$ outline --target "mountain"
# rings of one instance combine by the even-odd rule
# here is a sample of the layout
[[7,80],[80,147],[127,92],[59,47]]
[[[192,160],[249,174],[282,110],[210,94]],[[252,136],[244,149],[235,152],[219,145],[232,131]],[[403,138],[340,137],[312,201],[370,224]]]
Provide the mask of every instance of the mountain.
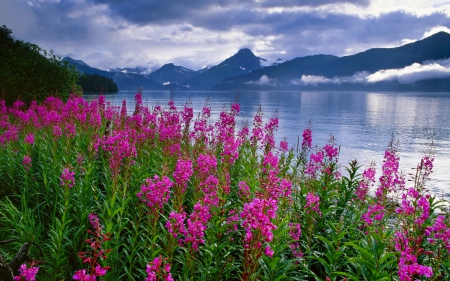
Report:
[[[366,89],[372,87],[377,87],[381,89],[405,90],[416,89],[413,85],[402,84],[394,81],[385,81],[369,84],[356,84],[344,79],[341,83],[339,77],[351,77],[361,73],[368,75],[380,71],[392,69],[401,69],[417,63],[421,64],[428,61],[444,60],[450,58],[450,33],[440,32],[424,39],[395,48],[375,48],[353,55],[341,57],[329,55],[315,55],[298,58],[279,64],[255,70],[248,74],[223,79],[211,89],[218,90],[224,90],[274,88],[316,89],[320,88],[341,89]],[[300,83],[305,76],[316,79],[316,83]],[[446,78],[438,77],[440,88],[447,86]],[[429,89],[433,88],[423,81],[417,85]],[[320,80],[330,82],[317,85]]]
[[259,58],[254,55],[249,49],[240,49],[236,54],[217,65],[212,67],[197,75],[187,80],[183,84],[191,89],[208,90],[220,81],[228,77],[232,77],[250,73],[253,71],[262,67],[261,63]]
[[176,66],[172,63],[164,65],[157,70],[149,74],[147,77],[158,83],[165,85],[174,84],[180,85],[180,84],[198,74],[197,72],[190,69],[185,68],[181,66]]
[[116,82],[118,87],[120,91],[129,90],[137,90],[139,86],[143,90],[162,90],[166,88],[162,85],[157,83],[150,79],[149,79],[142,75],[131,73],[116,72],[112,72],[106,71],[91,67],[87,64],[80,60],[76,60],[69,57],[62,58],[70,64],[75,66],[80,73],[96,74],[111,78]]

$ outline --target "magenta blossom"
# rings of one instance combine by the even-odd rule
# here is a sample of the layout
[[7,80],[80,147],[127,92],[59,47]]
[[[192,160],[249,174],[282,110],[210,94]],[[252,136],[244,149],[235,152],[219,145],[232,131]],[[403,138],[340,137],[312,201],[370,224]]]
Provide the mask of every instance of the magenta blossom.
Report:
[[307,196],[306,197],[306,202],[305,209],[307,209],[307,213],[309,213],[312,211],[313,211],[321,215],[322,214],[319,208],[320,201],[320,197],[319,196],[314,194],[315,193],[308,192]]
[[67,187],[72,188],[75,184],[75,180],[74,178],[75,172],[70,171],[68,168],[64,168],[63,172],[60,178],[60,185],[64,187]]
[[172,281],[174,280],[170,272],[171,268],[170,263],[166,262],[166,259],[163,259],[161,255],[158,257],[154,258],[154,260],[148,264],[147,263],[146,269],[147,277],[144,281],[158,281],[156,280]]
[[34,135],[35,134],[31,133],[27,135],[26,136],[24,141],[26,142],[24,143],[34,144]]
[[35,281],[36,276],[39,270],[39,267],[35,266],[35,262],[34,261],[30,263],[29,267],[28,268],[26,264],[22,264],[19,268],[19,276],[15,276],[14,279],[14,281]]
[[32,164],[32,160],[30,156],[26,155],[23,158],[23,159],[22,163],[26,171],[27,169],[27,171],[31,168]]
[[303,137],[302,145],[302,149],[308,149],[312,147],[312,130],[308,128],[304,130],[302,135]]

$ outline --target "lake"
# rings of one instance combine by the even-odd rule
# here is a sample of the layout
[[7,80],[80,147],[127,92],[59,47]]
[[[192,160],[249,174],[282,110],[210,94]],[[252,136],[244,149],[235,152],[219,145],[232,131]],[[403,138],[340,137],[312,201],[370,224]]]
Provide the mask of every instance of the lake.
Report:
[[[150,107],[157,105],[166,105],[172,96],[176,106],[180,108],[189,102],[197,114],[208,100],[213,116],[217,117],[222,108],[229,108],[230,103],[237,100],[241,106],[241,112],[238,119],[238,126],[246,122],[251,125],[255,113],[261,105],[265,120],[276,115],[279,119],[279,127],[276,135],[277,143],[285,137],[290,147],[295,146],[299,137],[310,121],[313,132],[313,143],[323,147],[332,134],[340,145],[340,164],[345,165],[355,158],[365,167],[373,161],[377,163],[377,171],[381,170],[384,152],[392,137],[399,142],[400,167],[406,173],[412,172],[411,168],[416,167],[422,156],[429,152],[432,142],[434,142],[434,171],[427,185],[431,193],[450,198],[450,93],[401,93],[397,92],[385,93],[355,92],[271,92],[264,91],[254,92],[174,91],[142,92],[144,104]],[[120,106],[126,99],[128,111],[133,112],[135,92],[120,92],[106,97],[110,104]],[[88,99],[97,97],[94,95],[84,95]]]

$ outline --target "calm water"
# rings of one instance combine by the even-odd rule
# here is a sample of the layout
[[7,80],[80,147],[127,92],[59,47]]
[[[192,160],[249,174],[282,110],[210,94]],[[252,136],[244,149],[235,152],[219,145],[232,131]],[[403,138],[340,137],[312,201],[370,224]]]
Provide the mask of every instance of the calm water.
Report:
[[[276,137],[278,142],[285,136],[291,146],[295,145],[304,128],[311,122],[313,131],[313,143],[323,147],[332,134],[340,145],[340,163],[344,165],[354,158],[365,166],[374,160],[380,171],[384,152],[392,137],[399,141],[400,163],[401,169],[408,173],[415,167],[423,155],[429,151],[431,143],[434,142],[435,168],[428,186],[431,192],[437,195],[450,196],[450,93],[356,93],[320,92],[210,92],[177,92],[161,91],[159,92],[143,92],[143,99],[146,106],[165,105],[172,96],[176,105],[180,108],[189,101],[195,112],[199,113],[207,100],[212,109],[213,115],[217,116],[221,109],[226,108],[237,98],[241,106],[241,111],[238,122],[246,122],[251,125],[254,114],[261,105],[265,120],[275,115],[279,118],[279,127]],[[134,92],[119,92],[118,94],[106,96],[112,105],[121,105],[123,100],[127,101],[128,111],[132,111],[134,107]]]

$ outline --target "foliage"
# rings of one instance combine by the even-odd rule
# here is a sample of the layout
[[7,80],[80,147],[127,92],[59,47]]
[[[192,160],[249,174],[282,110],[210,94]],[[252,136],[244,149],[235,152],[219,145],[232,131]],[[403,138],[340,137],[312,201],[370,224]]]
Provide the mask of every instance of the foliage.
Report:
[[73,67],[69,67],[67,63],[63,61],[51,51],[49,53],[35,44],[14,39],[11,35],[13,32],[4,25],[0,29],[0,95],[10,106],[15,100],[19,99],[27,103],[34,101],[42,101],[47,97],[51,95],[59,97],[62,99],[67,99],[70,91],[76,89],[75,84],[78,78],[78,73]]
[[84,73],[84,74],[79,77],[78,85],[79,84],[80,85],[84,92],[94,92],[101,93],[114,92],[118,92],[118,88],[116,83],[115,83],[111,77],[106,77],[101,75]]
[[137,94],[134,113],[128,116],[125,100],[122,108],[110,106],[102,95],[91,103],[73,95],[65,102],[50,96],[41,105],[33,101],[28,108],[21,102],[16,102],[10,107],[0,100],[0,241],[18,238],[14,243],[2,245],[0,254],[9,261],[19,245],[31,239],[43,249],[42,253],[32,247],[30,255],[40,262],[36,280],[166,280],[449,280],[450,220],[448,212],[440,201],[426,193],[425,183],[432,170],[433,159],[428,154],[419,164],[411,184],[405,181],[398,168],[399,157],[395,145],[388,146],[379,180],[375,180],[375,166],[369,166],[361,173],[357,161],[349,162],[344,177],[338,164],[338,147],[333,138],[324,146],[313,146],[312,131],[307,127],[303,133],[303,141],[296,151],[283,141],[277,146],[273,137],[279,121],[275,118],[264,119],[261,109],[256,113],[252,128],[237,128],[235,119],[241,109],[235,102],[212,121],[210,108],[206,105],[195,120],[193,109],[187,105],[179,109],[171,100],[166,107],[157,106],[150,108],[143,105],[141,94]]

